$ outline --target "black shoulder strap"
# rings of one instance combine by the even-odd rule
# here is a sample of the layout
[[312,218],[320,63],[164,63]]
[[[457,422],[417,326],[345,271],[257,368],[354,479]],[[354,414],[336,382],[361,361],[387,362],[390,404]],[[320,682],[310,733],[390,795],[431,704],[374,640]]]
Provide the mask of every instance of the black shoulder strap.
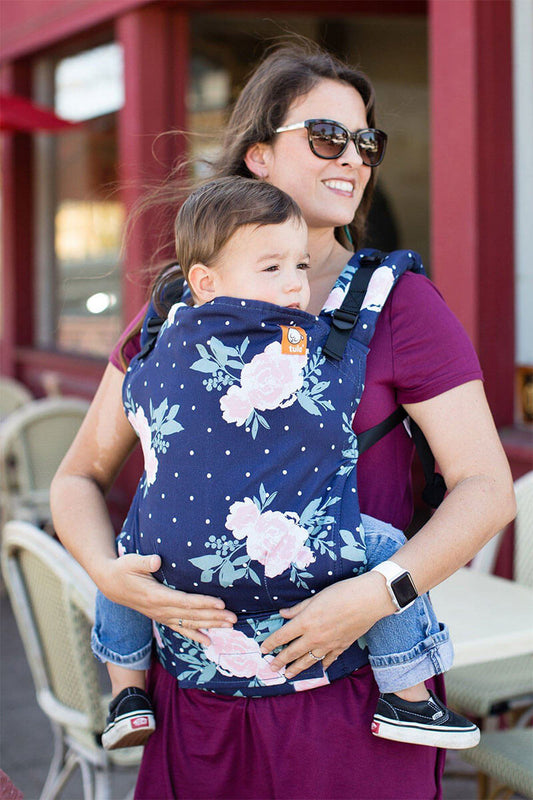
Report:
[[[386,253],[376,251],[362,259],[359,267],[352,280],[341,307],[333,312],[331,329],[322,352],[328,357],[337,361],[341,360],[347,343],[357,322],[363,300],[373,273],[386,257]],[[444,498],[447,489],[443,476],[435,471],[435,460],[426,438],[418,425],[410,417],[409,422],[412,437],[422,465],[426,484],[422,493],[423,501],[433,508],[437,508]],[[360,455],[409,417],[402,407],[398,407],[393,413],[376,425],[357,435],[358,447]]]
[[340,307],[332,312],[332,321],[329,335],[323,348],[324,355],[336,361],[341,361],[347,343],[357,322],[362,304],[366,294],[370,280],[374,271],[382,262],[386,254],[376,250],[372,255],[368,255],[361,259],[359,266],[351,282],[347,293]]
[[412,438],[422,466],[425,480],[425,486],[422,492],[423,501],[432,508],[437,508],[443,500],[447,490],[443,476],[435,470],[435,459],[425,436],[419,426],[407,414],[404,408],[400,406],[383,421],[357,435],[359,455],[363,454],[367,450],[406,419],[408,420]]
[[[151,352],[155,344],[157,337],[166,317],[160,317],[151,302],[145,321],[143,331],[143,346],[139,353],[138,358],[143,359]],[[184,277],[180,277],[168,285],[165,294],[165,303],[168,307],[167,312],[173,304],[180,301],[184,292],[185,281]]]

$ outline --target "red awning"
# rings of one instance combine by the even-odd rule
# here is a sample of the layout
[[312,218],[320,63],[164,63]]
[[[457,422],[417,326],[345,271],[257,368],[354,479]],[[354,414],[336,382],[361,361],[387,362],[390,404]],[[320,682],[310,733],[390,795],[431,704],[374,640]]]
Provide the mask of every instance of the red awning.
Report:
[[0,94],[0,131],[24,131],[29,132],[40,130],[57,131],[75,127],[75,124],[58,117],[51,109],[37,105],[25,97],[5,94]]

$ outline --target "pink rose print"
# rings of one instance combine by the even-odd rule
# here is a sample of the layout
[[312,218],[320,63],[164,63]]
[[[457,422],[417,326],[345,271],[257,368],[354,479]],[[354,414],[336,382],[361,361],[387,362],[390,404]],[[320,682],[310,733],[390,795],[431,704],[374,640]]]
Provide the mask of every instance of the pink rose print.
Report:
[[240,387],[233,385],[228,390],[227,394],[221,397],[219,402],[222,412],[223,419],[227,422],[234,423],[241,427],[246,421],[253,409],[253,405],[246,392]]
[[294,682],[294,687],[295,691],[304,691],[326,685],[328,685],[330,682],[325,672],[322,677],[316,678],[303,679],[298,681],[297,677]]
[[253,409],[262,410],[273,409],[290,405],[296,400],[296,394],[302,386],[303,382],[302,370],[306,363],[306,356],[281,354],[281,342],[273,342],[265,348],[264,352],[258,354],[241,369],[241,388],[232,386],[220,400],[220,404],[224,420],[242,426]]
[[361,308],[376,311],[380,311],[394,283],[394,276],[392,270],[388,267],[379,267],[373,274],[368,286],[367,292]]
[[265,566],[265,576],[271,578],[280,574],[294,564],[300,569],[304,569],[316,559],[309,547],[305,546],[308,535],[306,529],[298,525],[299,518],[296,514],[273,511],[260,512],[249,497],[242,502],[237,502],[232,505],[226,520],[226,528],[233,531],[234,536],[238,539],[246,538],[247,552],[251,559],[258,561]]
[[305,568],[316,559],[311,550],[304,544],[308,537],[307,530],[299,526],[295,520],[278,511],[267,511],[259,517],[258,525],[248,534],[247,543],[247,551],[251,558],[256,560],[265,565],[265,575],[270,578],[283,573],[293,562],[300,570]]
[[347,293],[349,285],[344,288],[338,287],[333,288],[328,297],[323,307],[323,311],[332,311],[340,307]]
[[237,501],[230,507],[228,515],[226,519],[225,527],[234,532],[234,538],[241,539],[248,535],[248,529],[252,529],[257,523],[261,513],[251,498],[245,498],[244,501]]
[[153,484],[157,475],[158,463],[155,451],[151,445],[151,433],[150,426],[144,412],[143,408],[139,406],[134,414],[128,410],[128,420],[138,436],[140,440],[143,454],[147,485]]
[[286,680],[282,672],[274,672],[270,669],[268,660],[262,656],[257,642],[243,633],[232,629],[210,628],[202,630],[209,636],[211,643],[204,651],[207,658],[215,663],[220,671],[224,674],[233,676],[250,678],[257,677],[263,682],[275,684],[284,683]]

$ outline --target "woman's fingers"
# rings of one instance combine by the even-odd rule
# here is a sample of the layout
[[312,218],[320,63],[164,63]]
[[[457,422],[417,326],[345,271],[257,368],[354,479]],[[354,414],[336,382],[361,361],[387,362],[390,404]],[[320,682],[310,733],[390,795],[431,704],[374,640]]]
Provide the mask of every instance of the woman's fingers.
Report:
[[287,619],[292,619],[296,616],[308,606],[312,599],[313,598],[308,598],[300,602],[289,608],[284,609],[280,609],[280,615]]
[[308,669],[312,666],[317,663],[317,659],[321,661],[323,669],[327,670],[340,655],[342,650],[335,650],[322,656],[318,648],[307,652],[303,656],[292,663],[288,666],[285,672],[286,679],[292,679],[301,672]]
[[[110,599],[132,608],[149,617],[176,630],[184,626],[182,621],[188,621],[190,630],[199,627],[230,627],[238,620],[234,613],[226,609],[222,599],[200,594],[191,594],[173,589],[158,582],[151,573],[154,567],[159,568],[160,557],[156,555],[142,556],[126,554],[113,561],[114,579],[111,583],[116,587],[120,587],[120,594],[110,595]],[[178,626],[181,618],[182,625]]]
[[294,619],[284,625],[265,639],[261,646],[261,652],[265,654],[269,653],[285,645],[288,645],[299,637],[304,632],[298,619]]
[[187,638],[199,643],[200,644],[207,647],[212,643],[208,636],[204,633],[200,631],[193,628],[184,627],[180,627],[177,629],[179,633]]
[[307,601],[290,609],[293,618],[268,637],[261,646],[261,651],[265,654],[282,648],[269,665],[275,671],[286,667],[286,674],[292,677],[310,666],[313,659],[308,652],[322,659],[326,669],[335,658],[362,635],[384,614],[380,609],[380,601],[383,605],[383,588],[369,572],[365,574],[330,585],[319,592]]

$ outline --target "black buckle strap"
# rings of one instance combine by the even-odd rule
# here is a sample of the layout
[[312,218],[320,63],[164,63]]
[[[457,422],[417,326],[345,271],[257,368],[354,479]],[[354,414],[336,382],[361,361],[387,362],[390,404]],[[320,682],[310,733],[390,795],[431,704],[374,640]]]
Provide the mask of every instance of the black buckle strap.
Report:
[[382,262],[386,254],[378,251],[361,259],[359,267],[353,277],[346,295],[341,306],[333,312],[330,332],[323,348],[324,355],[334,361],[341,361],[346,345],[357,322],[362,304],[371,278],[374,271]]
[[327,340],[323,348],[323,354],[327,357],[335,361],[341,361],[346,344],[359,317],[359,313],[353,313],[343,310],[342,307],[335,310],[332,315],[332,322],[330,332]]
[[342,307],[333,311],[332,318],[334,327],[338,330],[346,330],[351,331],[355,325],[360,314],[354,314],[342,310]]

